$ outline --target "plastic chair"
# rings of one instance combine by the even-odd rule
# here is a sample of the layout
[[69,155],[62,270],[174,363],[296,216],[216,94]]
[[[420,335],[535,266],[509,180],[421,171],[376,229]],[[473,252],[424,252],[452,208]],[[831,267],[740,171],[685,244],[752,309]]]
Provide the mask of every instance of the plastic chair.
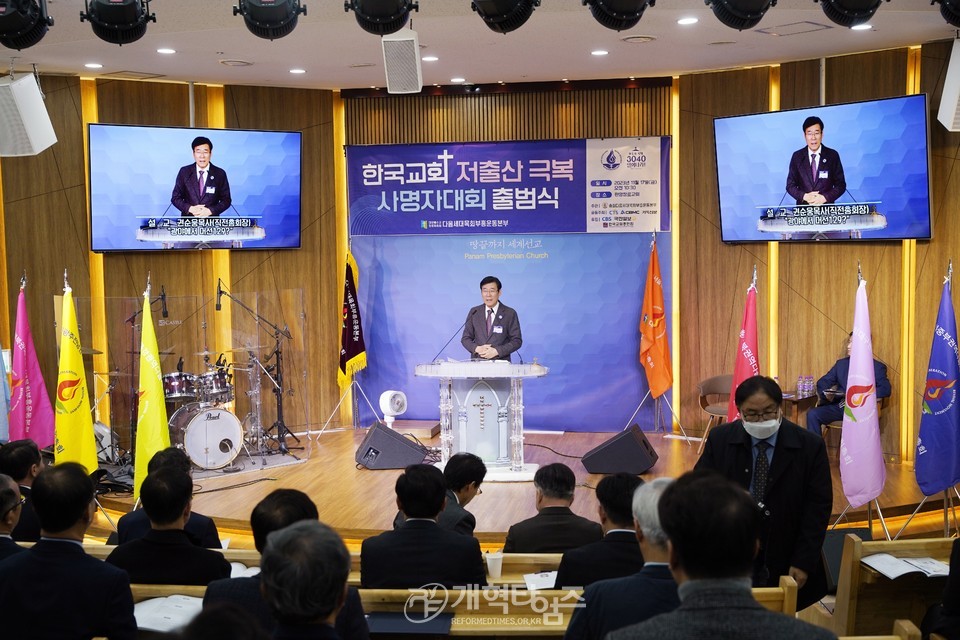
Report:
[[709,432],[714,425],[723,423],[726,419],[732,379],[732,374],[726,374],[705,379],[698,383],[699,399],[700,407],[709,417],[701,442],[698,448],[698,454],[702,453]]

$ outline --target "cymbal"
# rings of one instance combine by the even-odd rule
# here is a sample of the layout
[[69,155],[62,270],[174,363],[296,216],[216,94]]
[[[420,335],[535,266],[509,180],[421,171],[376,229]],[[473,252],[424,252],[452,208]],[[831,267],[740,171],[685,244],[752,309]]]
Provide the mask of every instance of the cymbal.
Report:
[[86,355],[99,355],[103,353],[102,351],[93,348],[87,347],[81,347],[81,354]]
[[132,377],[133,374],[119,371],[110,371],[108,372],[94,372],[94,375],[98,376],[113,377]]
[[258,351],[264,348],[261,346],[251,346],[247,347],[239,346],[241,347],[236,347],[226,350],[226,352],[241,352]]
[[195,352],[194,355],[199,356],[204,356],[217,355],[218,353],[219,352],[211,351],[202,351],[200,352]]

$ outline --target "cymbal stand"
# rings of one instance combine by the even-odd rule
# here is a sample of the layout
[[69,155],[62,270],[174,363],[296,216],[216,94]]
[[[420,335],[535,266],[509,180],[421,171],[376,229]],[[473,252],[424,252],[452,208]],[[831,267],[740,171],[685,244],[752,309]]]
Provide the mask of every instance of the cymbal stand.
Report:
[[246,393],[250,399],[251,409],[247,416],[251,419],[250,437],[255,443],[257,452],[261,458],[261,464],[265,467],[266,446],[264,440],[264,431],[262,427],[262,405],[260,383],[260,371],[267,371],[252,350],[249,354],[250,364],[247,370],[249,389]]
[[[117,435],[112,425],[112,420],[109,428],[110,438],[110,443],[105,447],[97,440],[98,452],[98,456],[109,448],[106,457],[106,461],[120,465],[120,460],[119,447],[117,443]],[[95,423],[102,423],[100,414],[99,407],[103,399],[111,393],[116,387],[116,382],[112,381],[110,376],[106,376],[106,387],[103,393],[95,399],[91,411]],[[103,385],[103,375],[95,372],[94,375]]]

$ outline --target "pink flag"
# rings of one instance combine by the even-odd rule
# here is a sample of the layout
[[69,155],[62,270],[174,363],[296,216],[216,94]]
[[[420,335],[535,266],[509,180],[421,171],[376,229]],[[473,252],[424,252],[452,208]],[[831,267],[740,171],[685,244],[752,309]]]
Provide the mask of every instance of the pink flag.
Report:
[[42,449],[54,444],[54,415],[37,357],[28,318],[24,288],[21,286],[18,301],[12,364],[12,381],[9,428],[11,440],[30,438]]
[[848,377],[844,404],[840,456],[840,471],[844,494],[854,509],[878,497],[883,489],[886,475],[879,431],[874,361],[871,330],[865,280],[861,280],[857,292]]
[[756,284],[751,284],[747,291],[747,296],[743,320],[738,338],[738,346],[735,358],[734,369],[728,407],[727,421],[731,422],[738,418],[738,412],[735,402],[735,390],[745,380],[760,373],[758,348],[756,302]]

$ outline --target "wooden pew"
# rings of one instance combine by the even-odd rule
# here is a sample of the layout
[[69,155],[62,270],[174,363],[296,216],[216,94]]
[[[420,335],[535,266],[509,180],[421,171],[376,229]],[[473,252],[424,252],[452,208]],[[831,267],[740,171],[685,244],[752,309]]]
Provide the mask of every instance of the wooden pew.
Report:
[[[523,574],[557,570],[562,557],[561,553],[544,554],[506,553],[503,556],[501,577],[497,579],[487,579],[491,584],[497,586],[525,585]],[[351,570],[348,580],[350,586],[360,587],[360,552],[352,552],[351,557]]]
[[946,578],[929,578],[921,574],[909,574],[892,581],[861,562],[862,557],[878,553],[886,553],[900,557],[931,557],[948,562],[953,540],[944,538],[889,541],[863,541],[853,535],[847,535],[844,542],[835,608],[832,616],[826,616],[831,629],[839,635],[885,634],[897,619],[911,620],[915,625],[919,623],[929,606],[940,600]]
[[[893,625],[893,633],[888,635],[852,636],[839,636],[838,640],[921,640],[921,632],[913,622],[909,620],[896,620]],[[936,640],[934,633],[930,640]]]
[[175,595],[182,595],[203,598],[206,590],[206,585],[168,585],[146,584],[131,584],[131,591],[133,595],[133,601],[136,603],[153,598]]

